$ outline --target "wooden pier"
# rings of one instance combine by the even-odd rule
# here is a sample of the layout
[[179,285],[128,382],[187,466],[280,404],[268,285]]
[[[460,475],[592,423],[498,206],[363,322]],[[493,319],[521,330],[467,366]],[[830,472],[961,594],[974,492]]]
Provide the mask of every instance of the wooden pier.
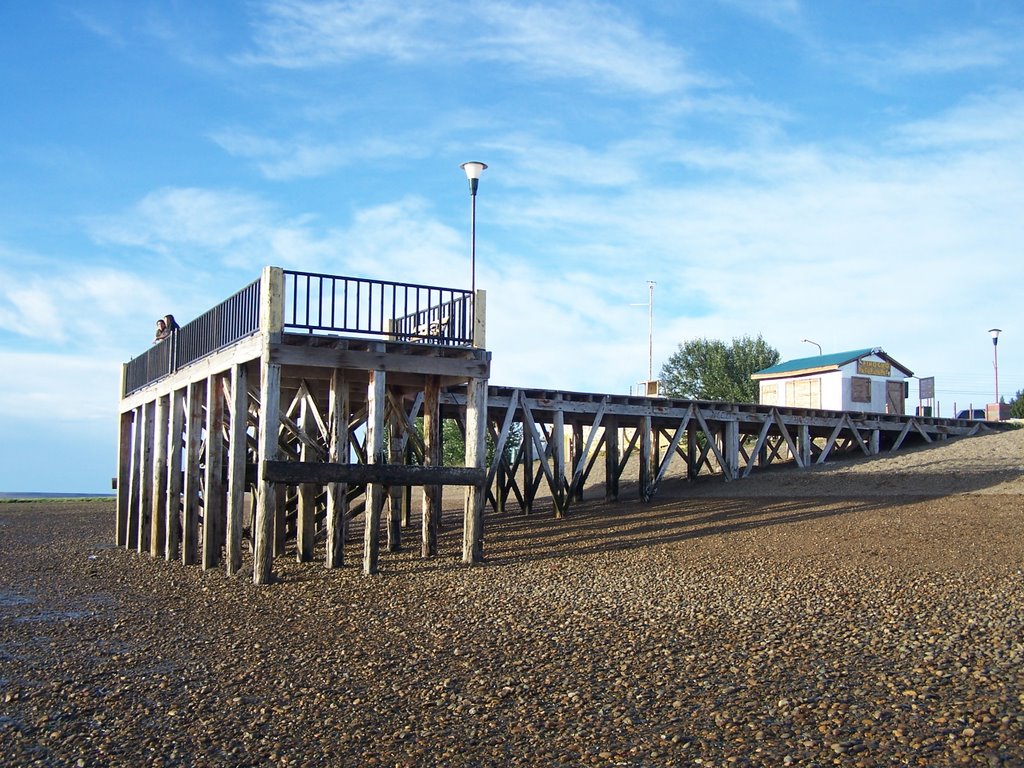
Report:
[[[545,483],[557,517],[570,513],[598,462],[603,462],[605,500],[617,500],[626,466],[638,466],[637,487],[641,500],[653,499],[674,461],[683,463],[687,479],[712,474],[729,483],[778,462],[793,462],[803,468],[851,450],[869,456],[918,443],[974,434],[991,426],[986,422],[489,386],[490,354],[485,350],[484,293],[290,271],[268,266],[259,279],[123,366],[117,489],[116,543],[143,553],[236,574],[242,567],[245,542],[250,547],[254,583],[273,581],[273,560],[292,546],[298,561],[313,561],[319,540],[327,568],[343,566],[350,519],[363,515],[363,572],[377,573],[381,537],[390,551],[398,551],[412,522],[412,488],[420,488],[420,551],[425,558],[436,554],[444,485],[465,486],[462,558],[468,565],[482,561],[485,507],[503,514],[513,496],[522,512],[531,513],[540,485]],[[455,419],[466,438],[463,466],[442,466],[441,420]]]

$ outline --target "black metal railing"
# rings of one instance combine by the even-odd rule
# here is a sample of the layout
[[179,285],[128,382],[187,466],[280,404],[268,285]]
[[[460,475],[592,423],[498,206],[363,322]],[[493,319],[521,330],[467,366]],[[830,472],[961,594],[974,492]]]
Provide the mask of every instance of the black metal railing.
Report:
[[[472,346],[473,314],[471,291],[440,287],[282,270],[283,280],[283,331],[328,334],[352,334],[454,346]],[[215,307],[193,320],[126,364],[124,392],[125,396],[260,330],[260,314],[264,288],[260,278]]]
[[176,367],[178,368],[200,359],[260,330],[260,293],[261,281],[257,279],[231,297],[181,328],[176,334],[177,348]]
[[343,333],[430,342],[449,345],[472,345],[472,304],[470,291],[440,287],[291,271],[284,271],[284,331],[297,330],[312,333]]
[[169,338],[159,341],[144,353],[128,362],[125,373],[124,396],[129,394],[237,341],[260,330],[260,282],[259,278],[226,300],[172,333]]

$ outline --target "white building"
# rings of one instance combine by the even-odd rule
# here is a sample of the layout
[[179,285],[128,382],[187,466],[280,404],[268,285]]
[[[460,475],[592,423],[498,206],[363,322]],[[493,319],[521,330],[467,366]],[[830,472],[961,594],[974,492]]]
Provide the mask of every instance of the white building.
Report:
[[904,414],[908,383],[907,379],[913,376],[913,372],[890,357],[880,348],[864,349],[823,355],[787,361],[754,373],[751,378],[759,382],[759,400],[760,404],[858,412]]

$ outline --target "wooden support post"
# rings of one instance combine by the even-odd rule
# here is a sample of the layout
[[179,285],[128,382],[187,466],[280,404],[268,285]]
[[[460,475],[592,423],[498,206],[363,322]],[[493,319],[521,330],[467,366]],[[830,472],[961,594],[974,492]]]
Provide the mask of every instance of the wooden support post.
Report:
[[258,470],[253,573],[254,585],[270,584],[273,578],[272,565],[274,546],[275,523],[277,515],[277,495],[275,486],[266,480],[264,466],[266,460],[277,460],[279,451],[278,441],[280,418],[280,397],[281,365],[263,362],[261,366],[260,399],[260,416],[257,443],[257,458]]
[[[384,441],[384,416],[386,404],[386,373],[382,370],[374,370],[369,372],[367,399],[368,411],[366,433],[366,442],[367,464],[385,464],[386,455]],[[384,487],[379,483],[368,483],[366,493],[366,509],[364,513],[364,538],[363,571],[367,576],[378,573],[379,538],[380,519],[384,498]]]
[[266,266],[261,277],[260,325],[263,342],[260,366],[260,412],[257,451],[258,476],[257,485],[257,505],[254,541],[253,584],[262,585],[272,582],[272,561],[277,502],[276,489],[265,477],[265,461],[278,459],[278,443],[280,414],[281,365],[271,362],[271,345],[279,341],[283,327],[283,293],[284,283],[282,269]]
[[131,459],[131,473],[128,510],[127,533],[125,544],[126,549],[136,548],[138,544],[140,521],[140,514],[143,478],[142,474],[144,431],[144,409],[141,405],[135,408],[133,417],[134,427],[132,436]]
[[734,419],[726,422],[723,428],[723,454],[726,460],[726,465],[723,469],[723,472],[728,479],[733,480],[738,479],[739,475],[739,456],[740,452],[739,427],[739,421]]
[[[328,462],[348,464],[350,455],[349,432],[348,426],[351,407],[349,386],[344,369],[335,369],[332,373],[330,389]],[[325,563],[327,568],[336,568],[344,565],[344,543],[347,537],[348,513],[348,483],[328,483],[327,488],[326,517],[327,538]]]
[[619,456],[619,431],[617,419],[612,418],[606,418],[604,429],[605,433],[605,502],[618,501],[619,491],[619,474],[618,470]]
[[134,416],[133,410],[120,414],[120,423],[118,453],[117,500],[115,523],[115,545],[119,547],[128,547],[128,539],[130,510],[133,445],[132,440]]
[[[404,494],[404,487],[393,485],[387,487],[387,551],[392,552],[401,552],[401,529],[403,524],[402,513],[402,505]],[[401,406],[401,400],[396,395],[393,399],[394,405],[389,422],[389,439],[386,448],[388,456],[388,464],[404,464],[403,440],[404,428],[404,414],[397,411]]]
[[[570,461],[570,467],[574,469],[579,465],[581,461],[585,463],[586,457],[582,455],[584,451],[583,428],[582,424],[572,424],[572,447]],[[571,489],[573,496],[572,501],[581,501],[583,498],[583,482],[579,482]],[[575,478],[575,471],[572,476]]]
[[180,388],[170,394],[170,424],[168,432],[168,475],[166,508],[166,539],[165,554],[168,561],[176,560],[180,557],[182,534],[182,495],[184,486],[183,469],[183,433],[185,428],[186,388]]
[[279,482],[274,485],[275,508],[275,514],[273,528],[273,557],[279,557],[285,554],[287,546],[287,526],[289,489],[295,487]]
[[[441,420],[439,406],[440,381],[438,376],[426,376],[424,387],[423,420],[424,466],[435,467],[442,465],[441,439]],[[421,554],[424,558],[437,555],[439,522],[442,511],[442,487],[438,485],[426,485],[422,487]]]
[[202,565],[205,571],[219,566],[222,541],[225,527],[224,523],[226,487],[224,481],[224,400],[221,373],[207,377],[206,398],[206,445],[203,508]]
[[153,487],[154,483],[153,462],[155,410],[155,401],[149,401],[143,407],[142,440],[142,450],[140,460],[140,495],[138,535],[136,545],[137,550],[140,554],[149,550],[150,544],[153,507]]
[[473,322],[473,346],[477,348],[482,348],[486,347],[486,291],[482,290],[476,290],[473,302],[473,309],[474,313]]
[[532,514],[535,496],[535,477],[534,444],[532,435],[528,434],[528,427],[524,419],[523,426],[522,461],[524,482],[523,487],[523,505],[525,514]]
[[155,407],[153,465],[153,479],[151,495],[152,501],[152,508],[149,549],[153,558],[163,556],[166,543],[166,516],[168,472],[167,468],[169,395],[162,395],[157,398]]
[[203,392],[206,382],[191,382],[188,388],[188,397],[185,436],[184,500],[182,543],[182,561],[185,566],[199,562],[199,534],[200,472],[199,464],[202,441]]
[[802,466],[811,466],[811,444],[810,431],[808,425],[798,425],[798,448],[803,463]]
[[[314,538],[316,485],[302,482],[297,488],[296,539],[296,562],[311,562],[314,557]],[[303,396],[300,403],[300,428],[306,436],[312,438],[316,431],[316,425],[312,415],[308,396]],[[301,461],[312,461],[312,454],[308,441],[302,440],[299,451]]]
[[[466,443],[465,466],[486,471],[487,379],[469,379],[467,387],[466,430]],[[464,515],[463,538],[463,562],[467,564],[479,563],[483,561],[483,516],[486,499],[486,489],[483,484],[467,488]]]
[[639,469],[639,493],[641,500],[646,502],[650,500],[650,488],[653,475],[652,470],[652,421],[650,415],[646,415],[641,418],[641,423],[639,427],[641,431]]
[[232,367],[231,376],[230,405],[230,435],[228,449],[228,499],[226,519],[226,572],[230,576],[238,572],[242,564],[242,535],[246,485],[246,462],[248,447],[248,383],[247,368],[245,364],[238,364]]
[[[560,518],[564,517],[568,504],[567,495],[565,491],[565,429],[564,412],[557,401],[553,406],[552,423],[552,430],[550,440],[553,482],[551,488],[555,517]],[[562,395],[557,393],[555,400],[560,401]]]
[[869,448],[871,455],[878,455],[880,451],[880,431],[878,428],[871,430],[869,441],[870,441]]
[[687,478],[692,481],[698,476],[700,468],[700,453],[697,439],[698,425],[692,420],[687,427]]

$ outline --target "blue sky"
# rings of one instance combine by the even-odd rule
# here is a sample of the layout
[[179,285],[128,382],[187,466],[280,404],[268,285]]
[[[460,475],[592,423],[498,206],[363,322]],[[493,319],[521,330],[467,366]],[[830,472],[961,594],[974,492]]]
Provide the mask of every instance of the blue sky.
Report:
[[1024,387],[1020,302],[1024,280],[1024,8],[1017,2],[726,0],[639,0],[635,2],[397,2],[39,0],[0,7],[0,491],[103,492],[115,471],[119,366],[148,347],[156,317],[171,311],[184,323],[256,278],[263,266],[469,287],[469,195],[460,162],[487,162],[478,197],[477,285],[488,290],[488,339],[494,384],[624,393],[648,374],[647,280],[654,281],[654,370],[684,341],[760,334],[787,359],[815,354],[810,338],[830,352],[879,346],[920,376],[934,376],[942,414],[993,399],[992,326],[1000,327],[999,392],[1008,396]]

